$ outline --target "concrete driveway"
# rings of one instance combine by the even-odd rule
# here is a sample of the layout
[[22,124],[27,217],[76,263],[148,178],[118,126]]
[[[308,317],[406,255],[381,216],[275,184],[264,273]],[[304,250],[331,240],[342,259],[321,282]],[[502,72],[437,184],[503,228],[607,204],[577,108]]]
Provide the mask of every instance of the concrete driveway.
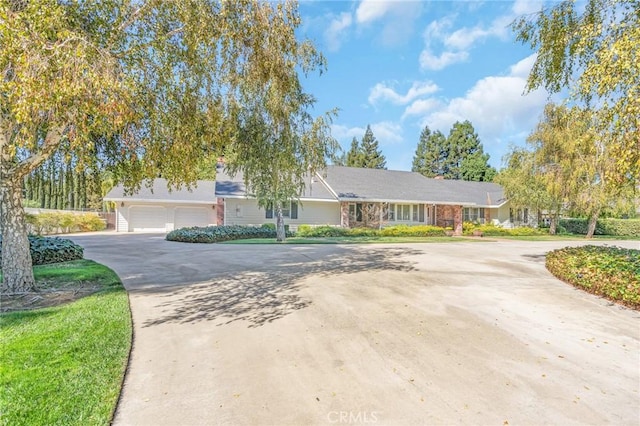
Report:
[[[581,242],[471,242],[389,245],[196,245],[166,242],[162,235],[104,234],[71,237],[85,247],[85,256],[110,266],[119,274],[130,293],[135,332],[132,358],[115,422],[120,425],[144,425],[471,424],[601,424],[640,425],[640,314],[580,291],[553,278],[544,267],[544,253],[551,249]],[[615,244],[638,249],[639,242],[620,242]]]

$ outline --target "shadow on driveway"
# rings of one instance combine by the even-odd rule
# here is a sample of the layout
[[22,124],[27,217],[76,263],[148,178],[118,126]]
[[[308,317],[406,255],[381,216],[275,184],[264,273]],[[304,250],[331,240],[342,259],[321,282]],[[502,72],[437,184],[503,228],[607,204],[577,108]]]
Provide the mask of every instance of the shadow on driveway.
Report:
[[331,275],[381,271],[402,271],[407,272],[415,270],[411,262],[406,260],[408,255],[419,254],[418,250],[406,248],[374,248],[370,246],[346,248],[335,246],[330,250],[307,246],[305,247],[276,247],[272,250],[283,250],[282,254],[271,263],[258,265],[254,263],[246,271],[223,275],[209,281],[158,289],[148,287],[135,292],[154,292],[161,291],[166,294],[160,296],[162,303],[156,306],[159,310],[158,317],[143,322],[143,328],[166,323],[188,323],[202,321],[219,321],[218,325],[223,325],[242,320],[249,322],[248,328],[258,327],[283,317],[295,311],[309,306],[311,301],[300,296],[301,284],[305,278],[314,275],[331,279]]

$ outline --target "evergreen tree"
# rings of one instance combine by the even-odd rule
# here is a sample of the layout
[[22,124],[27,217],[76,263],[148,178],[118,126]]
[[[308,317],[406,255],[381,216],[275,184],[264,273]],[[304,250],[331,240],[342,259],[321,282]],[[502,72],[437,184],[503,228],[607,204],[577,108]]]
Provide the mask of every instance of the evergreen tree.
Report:
[[360,146],[362,154],[362,165],[359,167],[382,169],[386,169],[386,160],[379,147],[378,142],[373,133],[369,125],[368,125]]
[[345,165],[349,167],[363,167],[363,155],[362,150],[358,141],[354,136],[351,143],[350,150],[347,152]]
[[439,131],[432,132],[427,125],[421,133],[419,142],[417,146],[412,165],[412,171],[417,172],[427,177],[435,177],[444,174],[443,168],[447,157],[447,141],[445,136]]
[[482,145],[471,123],[467,120],[461,123],[459,122],[454,123],[447,140],[447,146],[448,150],[443,169],[444,178],[451,179],[477,181],[491,181],[496,174],[496,170],[488,164],[489,155],[484,153]]

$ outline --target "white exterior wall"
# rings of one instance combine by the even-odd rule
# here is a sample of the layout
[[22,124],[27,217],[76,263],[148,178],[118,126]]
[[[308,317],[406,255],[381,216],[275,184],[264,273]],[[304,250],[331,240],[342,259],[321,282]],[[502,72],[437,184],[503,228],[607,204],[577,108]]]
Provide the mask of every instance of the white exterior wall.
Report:
[[207,226],[212,226],[216,225],[216,211],[211,207],[215,204],[195,204],[151,203],[139,202],[134,201],[130,202],[125,202],[123,207],[120,203],[117,204],[116,213],[116,232],[133,232],[131,220],[131,208],[150,207],[161,207],[165,209],[166,213],[165,227],[163,231],[168,232],[174,230],[175,226],[175,219],[176,209],[183,208],[202,208],[206,211],[208,220]]
[[491,209],[491,217],[493,223],[498,222],[497,224],[501,226],[511,226],[510,219],[510,203],[506,203],[497,209]]
[[[302,224],[315,225],[329,225],[340,226],[340,206],[338,202],[322,201],[312,201],[307,200],[298,202],[298,219],[285,218],[285,224],[290,225],[291,229],[295,230],[297,226]],[[265,223],[275,223],[275,217],[271,219],[267,219],[265,209],[259,208],[256,200],[252,199],[241,199],[225,198],[225,225],[261,225]]]

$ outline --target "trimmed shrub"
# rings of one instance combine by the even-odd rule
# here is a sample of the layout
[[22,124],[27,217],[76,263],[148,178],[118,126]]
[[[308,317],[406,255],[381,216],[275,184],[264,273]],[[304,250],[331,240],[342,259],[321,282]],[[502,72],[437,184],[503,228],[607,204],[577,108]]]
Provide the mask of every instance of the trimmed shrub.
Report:
[[397,225],[381,229],[378,235],[385,236],[410,237],[427,237],[446,236],[445,230],[443,228],[434,226],[426,225],[411,226],[407,225]]
[[[640,237],[640,220],[634,219],[599,219],[596,224],[594,235],[626,236],[633,237]],[[575,218],[571,219],[561,219],[558,224],[567,231],[566,232],[573,234],[586,235],[587,233],[589,220],[581,218]]]
[[106,222],[95,213],[81,213],[61,212],[46,212],[38,214],[26,214],[25,218],[31,232],[38,235],[57,233],[84,232],[98,231],[106,229]]
[[590,292],[638,309],[640,308],[640,250],[627,249],[616,247],[585,246],[581,247],[569,247],[549,252],[546,258],[546,268],[559,279]]
[[297,229],[296,235],[299,237],[339,237],[348,236],[351,230],[347,228],[338,227],[326,225],[314,227],[307,225],[300,225]]
[[[32,264],[35,265],[49,264],[81,259],[83,258],[83,248],[70,240],[56,237],[29,236],[30,248],[32,259]],[[2,254],[1,245],[2,239],[0,235],[0,265],[2,258]]]
[[523,236],[544,235],[548,234],[548,230],[544,229],[527,227],[520,227],[508,229],[509,228],[504,228],[491,224],[476,225],[472,227],[467,225],[466,228],[463,223],[463,235],[473,235],[473,231],[481,231],[483,236]]
[[[171,241],[194,243],[214,243],[233,240],[259,238],[276,238],[275,225],[272,230],[270,226],[249,226],[231,225],[229,226],[220,226],[198,227],[181,228],[170,232],[166,235],[166,240]],[[288,232],[286,236],[292,236]]]
[[345,228],[326,225],[324,226],[313,227],[308,225],[299,225],[296,235],[300,237],[372,237],[379,236],[402,237],[420,237],[445,236],[445,230],[439,227],[424,225],[413,226],[405,225],[399,225],[384,228],[380,230],[372,228],[361,227],[357,228]]

